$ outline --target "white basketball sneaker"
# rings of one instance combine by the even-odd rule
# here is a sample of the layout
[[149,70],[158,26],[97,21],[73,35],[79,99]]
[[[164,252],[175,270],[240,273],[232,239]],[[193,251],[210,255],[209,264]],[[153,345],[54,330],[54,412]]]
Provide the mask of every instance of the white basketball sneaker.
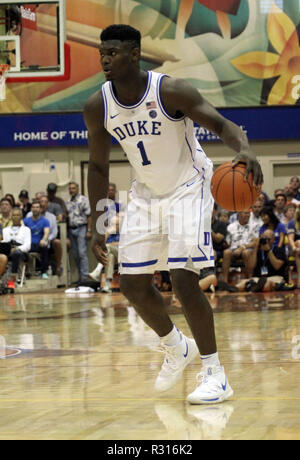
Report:
[[167,391],[175,385],[179,381],[186,366],[194,360],[199,353],[198,348],[194,339],[191,339],[181,334],[181,342],[175,346],[169,346],[162,344],[156,350],[165,354],[164,362],[155,383],[155,390],[159,392]]
[[216,404],[221,402],[229,398],[233,395],[233,391],[228,382],[223,366],[204,367],[197,376],[197,383],[199,383],[195,391],[188,395],[187,400],[190,404]]

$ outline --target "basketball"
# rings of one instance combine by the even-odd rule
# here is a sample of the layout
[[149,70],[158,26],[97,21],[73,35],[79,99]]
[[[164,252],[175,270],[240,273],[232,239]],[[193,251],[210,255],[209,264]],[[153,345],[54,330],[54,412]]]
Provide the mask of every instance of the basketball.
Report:
[[231,161],[223,164],[216,169],[211,180],[211,191],[214,198],[218,205],[227,210],[236,212],[248,210],[255,202],[260,192],[260,190],[255,187],[253,181],[253,173],[249,174],[247,181],[245,182],[246,164],[242,163],[239,163],[235,166],[233,166]]

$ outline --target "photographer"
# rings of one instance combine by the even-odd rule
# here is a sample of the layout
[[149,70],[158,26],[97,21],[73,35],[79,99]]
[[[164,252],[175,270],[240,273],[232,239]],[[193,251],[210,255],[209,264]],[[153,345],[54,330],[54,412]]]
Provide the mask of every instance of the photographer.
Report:
[[[18,272],[19,264],[21,260],[26,260],[27,256],[31,246],[31,233],[29,228],[25,227],[22,223],[23,214],[21,208],[14,208],[12,212],[12,226],[7,227],[3,229],[3,241],[0,245],[0,249],[1,253],[11,258],[12,262],[12,283],[14,283],[17,277]],[[6,264],[8,259],[6,257]]]
[[251,258],[251,263],[253,267],[253,278],[244,280],[237,285],[238,291],[251,291],[256,292],[278,290],[280,285],[284,285],[286,280],[287,268],[285,249],[275,245],[275,233],[271,230],[266,230],[261,236],[261,237],[255,240],[255,246]]

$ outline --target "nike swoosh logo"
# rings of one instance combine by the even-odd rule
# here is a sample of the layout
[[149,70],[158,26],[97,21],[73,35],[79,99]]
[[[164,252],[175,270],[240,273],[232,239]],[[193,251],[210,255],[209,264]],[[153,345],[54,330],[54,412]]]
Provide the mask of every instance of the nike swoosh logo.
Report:
[[117,115],[110,116],[110,119],[113,119],[119,115],[120,114],[115,114]]
[[227,378],[225,381],[225,385],[222,384],[222,387],[223,391],[226,391],[227,383]]
[[188,354],[188,344],[186,340],[186,352],[187,353],[183,354],[184,358],[186,358]]

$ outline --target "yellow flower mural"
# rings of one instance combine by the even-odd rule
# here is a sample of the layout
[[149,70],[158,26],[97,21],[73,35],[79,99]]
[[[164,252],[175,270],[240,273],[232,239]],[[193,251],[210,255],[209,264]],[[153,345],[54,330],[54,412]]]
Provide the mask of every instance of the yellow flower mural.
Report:
[[276,5],[272,3],[268,17],[267,28],[268,36],[271,44],[278,54],[261,51],[250,52],[232,60],[231,63],[242,73],[252,78],[259,79],[266,79],[279,76],[277,80],[269,94],[267,102],[268,105],[276,105],[295,104],[296,100],[293,96],[293,89],[294,85],[292,81],[295,75],[300,75],[300,51],[299,40],[296,27],[290,18]]

